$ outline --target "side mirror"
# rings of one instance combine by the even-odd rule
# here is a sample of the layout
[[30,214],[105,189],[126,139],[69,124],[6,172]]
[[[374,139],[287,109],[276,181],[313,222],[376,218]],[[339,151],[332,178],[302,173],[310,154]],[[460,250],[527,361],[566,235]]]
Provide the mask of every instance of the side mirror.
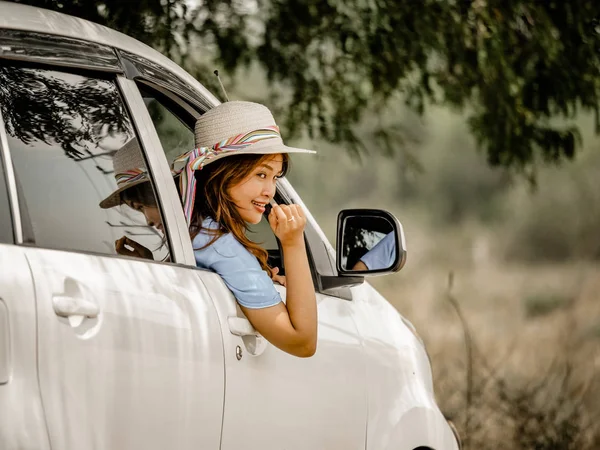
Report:
[[336,264],[339,275],[354,276],[381,275],[399,271],[404,265],[406,261],[406,245],[402,225],[393,215],[383,210],[369,209],[347,209],[340,212],[338,216],[337,227],[337,259]]

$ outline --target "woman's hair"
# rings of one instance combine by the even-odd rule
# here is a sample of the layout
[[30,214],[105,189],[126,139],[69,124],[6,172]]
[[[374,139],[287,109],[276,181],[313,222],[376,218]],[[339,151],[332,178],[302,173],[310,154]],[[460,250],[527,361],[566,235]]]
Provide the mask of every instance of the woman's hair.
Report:
[[[202,229],[202,223],[205,218],[210,217],[220,225],[218,230],[202,230],[215,236],[205,247],[210,245],[221,236],[229,232],[251,253],[258,259],[262,269],[272,274],[267,262],[269,253],[259,245],[249,240],[246,234],[248,227],[238,210],[230,194],[230,189],[242,181],[260,164],[266,160],[273,158],[274,154],[249,154],[220,159],[195,172],[197,182],[196,187],[195,202],[190,229],[192,240]],[[283,152],[282,176],[287,173],[289,166],[289,156]]]

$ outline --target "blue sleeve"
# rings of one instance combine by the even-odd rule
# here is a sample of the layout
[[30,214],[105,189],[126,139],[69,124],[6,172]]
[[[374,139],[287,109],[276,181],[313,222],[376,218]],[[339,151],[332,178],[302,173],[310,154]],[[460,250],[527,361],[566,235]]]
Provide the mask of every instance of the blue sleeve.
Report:
[[[197,267],[209,269],[219,274],[236,298],[239,304],[247,308],[256,309],[271,307],[281,302],[281,298],[267,272],[262,269],[256,257],[249,252],[232,234],[225,234],[209,246],[200,250],[194,250]],[[193,240],[194,249],[202,248],[214,237],[201,232]]]
[[359,259],[365,264],[369,270],[373,270],[390,268],[394,262],[396,255],[395,236],[393,232],[390,232],[370,250]]

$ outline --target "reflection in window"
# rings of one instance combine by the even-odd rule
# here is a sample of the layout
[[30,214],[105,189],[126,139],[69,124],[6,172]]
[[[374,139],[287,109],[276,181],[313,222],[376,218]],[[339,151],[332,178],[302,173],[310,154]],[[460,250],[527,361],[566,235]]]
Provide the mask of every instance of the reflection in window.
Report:
[[55,71],[28,68],[0,67],[0,106],[7,130],[8,140],[22,199],[30,219],[36,246],[115,254],[115,241],[125,235],[153,251],[155,260],[164,258],[168,252],[161,233],[147,224],[143,215],[126,206],[104,210],[99,207],[99,202],[116,189],[112,160],[112,155],[134,136],[133,128],[115,83],[111,81]]

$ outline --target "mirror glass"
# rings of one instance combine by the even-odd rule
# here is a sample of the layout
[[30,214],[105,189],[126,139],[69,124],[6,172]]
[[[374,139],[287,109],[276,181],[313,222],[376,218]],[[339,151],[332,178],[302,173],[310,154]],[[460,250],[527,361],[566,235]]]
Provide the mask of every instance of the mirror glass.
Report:
[[396,239],[393,226],[388,220],[382,217],[362,215],[358,216],[349,216],[345,218],[343,225],[342,242],[342,258],[341,265],[344,270],[360,271],[383,270],[390,270],[396,261]]

